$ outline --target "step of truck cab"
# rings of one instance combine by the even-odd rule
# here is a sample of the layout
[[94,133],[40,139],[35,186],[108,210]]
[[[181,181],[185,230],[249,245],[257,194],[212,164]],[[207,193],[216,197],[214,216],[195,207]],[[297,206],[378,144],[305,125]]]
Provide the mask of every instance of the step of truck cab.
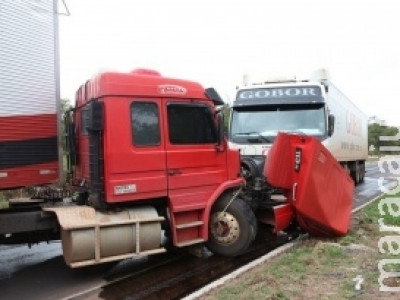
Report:
[[205,225],[203,220],[204,214],[204,208],[199,208],[201,209],[197,209],[186,211],[175,212],[173,213],[175,228],[174,227],[175,237],[175,246],[182,247],[204,242],[203,233],[204,227]]

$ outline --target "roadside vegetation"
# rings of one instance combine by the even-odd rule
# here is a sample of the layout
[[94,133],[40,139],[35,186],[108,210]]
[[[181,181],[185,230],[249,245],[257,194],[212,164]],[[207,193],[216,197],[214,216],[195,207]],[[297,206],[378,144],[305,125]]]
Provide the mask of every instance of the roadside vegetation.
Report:
[[[394,217],[387,214],[383,217],[378,208],[378,200],[361,211],[353,215],[351,229],[345,237],[334,239],[322,239],[310,238],[294,248],[270,261],[257,267],[204,296],[202,299],[269,299],[273,300],[284,299],[399,299],[399,292],[379,292],[378,276],[379,278],[378,262],[385,258],[400,258],[389,254],[383,254],[379,252],[378,242],[380,238],[393,233],[394,232],[380,232],[378,220],[382,217],[386,225],[400,226],[400,217]],[[390,278],[384,281],[387,286],[400,286],[400,281],[394,278]],[[356,290],[356,280],[353,280],[360,275],[363,279],[360,290]],[[393,267],[390,271],[400,271],[393,268],[394,264],[389,266]]]
[[379,147],[386,146],[393,146],[399,148],[400,142],[398,139],[393,141],[379,141],[379,137],[385,136],[394,137],[398,134],[398,128],[391,126],[384,126],[377,124],[370,124],[368,127],[368,137],[369,155],[378,156],[386,155],[393,154],[391,155],[399,154],[400,151],[386,151],[382,152]]
[[0,209],[8,208],[8,202],[3,194],[4,193],[0,193]]
[[0,209],[8,208],[9,206],[9,201],[7,200],[14,198],[18,198],[27,197],[27,190],[22,188],[21,189],[9,190],[4,191],[0,191]]

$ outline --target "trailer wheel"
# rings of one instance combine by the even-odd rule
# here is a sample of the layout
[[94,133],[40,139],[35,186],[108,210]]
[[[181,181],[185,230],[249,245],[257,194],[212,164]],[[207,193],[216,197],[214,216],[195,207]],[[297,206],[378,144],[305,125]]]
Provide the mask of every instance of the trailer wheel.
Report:
[[365,167],[365,163],[361,163],[363,164],[360,164],[360,183],[363,183],[365,178],[365,172],[366,174]]
[[362,171],[361,166],[358,162],[357,164],[356,175],[357,182],[355,183],[359,184],[362,180]]
[[350,174],[355,184],[356,185],[360,183],[361,181],[362,174],[361,173],[361,167],[359,163],[358,162],[354,162],[352,165]]
[[211,213],[209,225],[209,238],[206,246],[214,253],[229,256],[236,256],[241,254],[246,251],[255,238],[257,233],[257,222],[254,214],[250,207],[241,199],[235,198],[225,211],[224,210],[229,203],[232,197],[231,193],[220,198],[214,206]]
[[355,167],[355,171],[353,177],[353,179],[355,183],[355,185],[359,184],[360,174],[360,170],[358,164],[356,164]]

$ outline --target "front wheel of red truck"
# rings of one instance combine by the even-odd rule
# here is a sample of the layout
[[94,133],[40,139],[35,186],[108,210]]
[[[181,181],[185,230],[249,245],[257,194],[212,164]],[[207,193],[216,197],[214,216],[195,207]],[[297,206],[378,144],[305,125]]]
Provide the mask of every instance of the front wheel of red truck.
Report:
[[206,246],[214,253],[229,256],[236,256],[245,252],[256,237],[257,231],[257,222],[254,214],[249,205],[240,198],[236,198],[232,201],[232,195],[226,194],[219,199],[214,206],[211,212],[209,226],[209,239]]

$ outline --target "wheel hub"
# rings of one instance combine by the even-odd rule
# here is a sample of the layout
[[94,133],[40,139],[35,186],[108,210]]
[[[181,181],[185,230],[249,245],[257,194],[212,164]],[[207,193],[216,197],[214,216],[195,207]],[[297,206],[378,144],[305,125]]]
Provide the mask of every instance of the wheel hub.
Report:
[[211,226],[211,233],[216,240],[220,243],[225,244],[230,244],[234,242],[238,239],[240,232],[239,224],[236,218],[231,214],[227,212],[215,212],[211,217],[210,228]]

